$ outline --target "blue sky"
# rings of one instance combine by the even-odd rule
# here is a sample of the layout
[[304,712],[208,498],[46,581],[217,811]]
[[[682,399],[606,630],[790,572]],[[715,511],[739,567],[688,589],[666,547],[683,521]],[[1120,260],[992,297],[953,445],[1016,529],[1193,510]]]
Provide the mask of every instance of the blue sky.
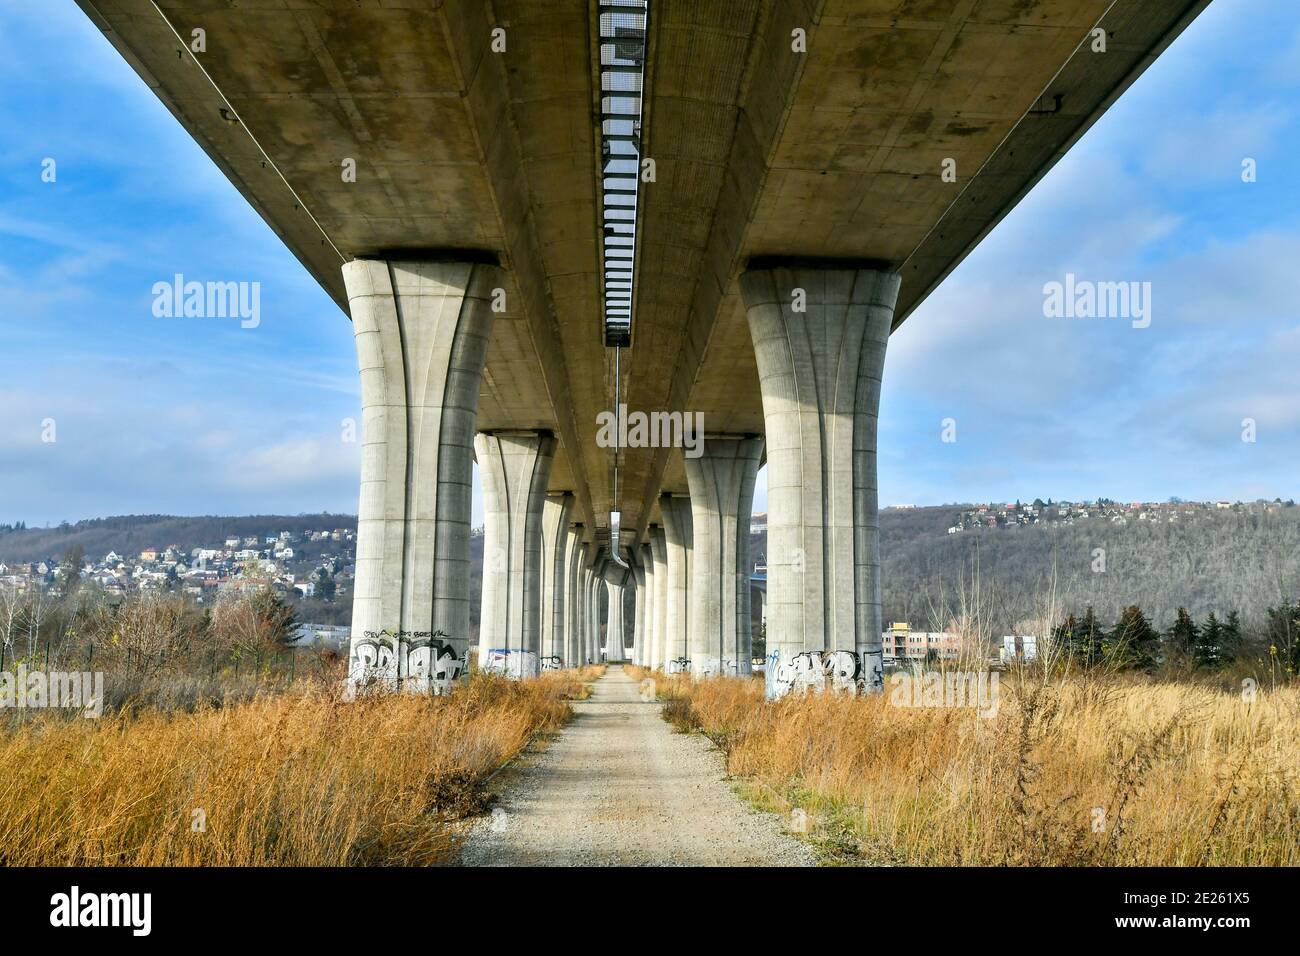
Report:
[[[1300,5],[1290,0],[1218,0],[890,340],[880,420],[881,504],[1052,497],[1133,499],[1295,497],[1300,456],[1300,184]],[[123,513],[227,514],[356,510],[359,448],[340,439],[342,420],[360,416],[351,325],[73,3],[0,1],[0,518],[36,524]],[[154,318],[150,288],[178,271],[191,278],[260,281],[262,325],[242,330],[236,320]],[[1089,280],[1151,282],[1152,322],[1142,330],[1123,320],[1045,318],[1042,287],[1069,272]],[[1240,181],[1244,157],[1257,160],[1258,182]],[[57,161],[57,182],[41,182],[42,160]],[[1256,442],[1241,441],[1243,418],[1257,421]],[[945,418],[956,420],[956,442],[940,440]],[[54,419],[56,442],[41,441],[45,419]],[[765,508],[762,480],[755,510]]]

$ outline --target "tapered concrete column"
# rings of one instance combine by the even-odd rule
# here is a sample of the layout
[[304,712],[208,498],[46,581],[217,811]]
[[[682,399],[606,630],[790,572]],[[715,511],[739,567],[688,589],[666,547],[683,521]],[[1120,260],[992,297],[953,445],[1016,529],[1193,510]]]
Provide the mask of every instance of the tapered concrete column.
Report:
[[709,436],[703,443],[699,457],[685,457],[685,467],[690,490],[693,535],[690,604],[690,654],[692,673],[698,676],[749,674],[751,638],[749,581],[749,532],[755,479],[762,450],[762,439],[739,436]]
[[644,555],[645,550],[644,546],[636,550],[632,564],[632,571],[635,584],[635,610],[632,655],[632,662],[638,666],[644,666],[645,656],[647,613],[647,571]]
[[768,461],[768,610],[766,687],[771,698],[797,687],[830,687],[872,692],[883,690],[876,468],[876,423],[883,361],[900,282],[896,273],[831,267],[752,269],[740,279],[762,388]]
[[564,591],[565,595],[564,618],[564,661],[566,667],[577,667],[585,663],[581,651],[581,622],[579,595],[579,574],[585,547],[581,540],[583,529],[582,524],[575,524],[566,530],[566,555],[564,571]]
[[648,542],[640,547],[640,559],[645,584],[638,596],[638,606],[644,605],[643,637],[641,666],[650,667],[653,653],[655,606],[654,596],[655,586],[653,550]]
[[356,260],[342,266],[360,367],[362,407],[362,459],[348,688],[354,693],[361,685],[397,687],[418,692],[446,693],[466,670],[469,618],[469,533],[474,431],[481,377],[492,321],[491,296],[502,280],[498,268],[474,263]]
[[543,508],[542,525],[542,571],[540,652],[542,669],[556,669],[567,666],[565,639],[565,565],[567,554],[568,522],[574,503],[574,495],[565,492],[546,496]]
[[660,507],[664,522],[667,558],[667,582],[664,657],[664,670],[670,674],[690,669],[690,634],[689,598],[692,574],[692,517],[689,497],[664,494],[660,499]]
[[590,571],[586,564],[590,545],[584,541],[580,548],[580,562],[575,575],[575,607],[577,612],[575,637],[577,658],[580,666],[591,662],[589,641],[590,625],[590,610],[589,591]]
[[606,660],[612,663],[625,661],[626,657],[624,617],[623,613],[625,592],[625,587],[605,580],[604,584],[607,597],[607,619],[605,635]]
[[667,607],[668,599],[667,545],[664,529],[660,526],[651,525],[648,530],[648,536],[654,570],[653,577],[653,591],[651,600],[653,624],[650,645],[650,656],[647,666],[653,669],[665,668],[666,658]]
[[587,599],[589,608],[588,617],[588,631],[587,638],[589,658],[594,662],[600,662],[602,658],[602,651],[603,639],[601,624],[600,591],[603,580],[596,569],[593,569],[588,580],[587,591]]
[[595,626],[593,630],[593,639],[594,655],[598,660],[602,658],[605,639],[605,630],[607,626],[608,609],[607,601],[602,613],[602,600],[605,596],[603,573],[598,569],[592,585],[593,619]]
[[[591,628],[591,609],[590,600],[591,572],[584,564],[579,575],[580,635],[580,659],[585,663],[592,663],[590,638]],[[591,545],[584,545],[584,563],[586,559],[586,553]]]
[[479,667],[515,678],[535,677],[540,671],[542,609],[543,509],[556,440],[550,432],[518,432],[479,433],[474,445],[482,479],[485,520],[483,586]]

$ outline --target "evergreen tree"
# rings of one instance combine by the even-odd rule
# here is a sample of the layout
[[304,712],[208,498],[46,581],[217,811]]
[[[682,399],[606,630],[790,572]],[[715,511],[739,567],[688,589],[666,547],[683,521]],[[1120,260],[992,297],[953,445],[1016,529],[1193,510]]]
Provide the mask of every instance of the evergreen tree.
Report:
[[1103,650],[1108,664],[1119,669],[1151,669],[1157,662],[1160,637],[1139,607],[1134,604],[1125,609],[1116,625],[1103,643]]
[[1201,629],[1193,653],[1193,659],[1198,667],[1218,667],[1223,639],[1223,627],[1214,612],[1210,612],[1205,623]]
[[1238,612],[1234,610],[1228,616],[1224,624],[1220,652],[1220,664],[1232,663],[1237,657],[1241,649],[1242,637]]
[[335,597],[336,591],[336,583],[332,574],[322,568],[316,576],[317,580],[316,587],[316,595],[324,600],[329,601]]
[[1093,607],[1089,606],[1075,633],[1075,658],[1085,667],[1095,666],[1100,660],[1102,655],[1102,649],[1106,636],[1095,615]]
[[1071,659],[1078,659],[1077,639],[1078,623],[1075,616],[1072,612],[1066,620],[1054,626],[1052,633],[1052,646]]
[[1169,643],[1171,648],[1176,654],[1188,656],[1192,655],[1198,639],[1199,631],[1194,621],[1184,607],[1178,607],[1176,614],[1176,619],[1169,633]]

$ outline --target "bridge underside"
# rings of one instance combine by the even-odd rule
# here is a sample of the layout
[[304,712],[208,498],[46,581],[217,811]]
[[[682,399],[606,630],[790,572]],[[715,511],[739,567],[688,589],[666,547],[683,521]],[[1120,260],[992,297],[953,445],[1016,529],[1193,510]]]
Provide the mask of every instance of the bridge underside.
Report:
[[[634,411],[698,412],[710,437],[767,439],[761,454],[790,487],[773,491],[769,508],[795,552],[839,522],[853,538],[821,548],[817,597],[771,557],[771,623],[808,651],[869,652],[874,586],[874,407],[871,388],[857,387],[849,404],[826,404],[816,384],[840,378],[815,342],[807,364],[755,345],[761,328],[774,335],[808,321],[781,305],[797,283],[812,283],[817,335],[839,323],[861,353],[851,378],[877,384],[884,340],[1193,19],[1209,0],[650,0],[639,153],[655,167],[638,200],[635,305],[630,344],[616,357],[603,331],[599,18],[608,7],[629,8],[635,0],[429,0],[336,2],[179,0],[77,0],[79,4],[344,311],[353,312],[358,292],[344,283],[344,265],[362,259],[393,264],[394,331],[413,325],[401,314],[403,263],[460,262],[500,283],[488,317],[469,288],[439,291],[467,327],[490,327],[477,396],[476,431],[548,436],[545,472],[528,471],[533,502],[571,493],[566,535],[518,528],[505,557],[503,595],[526,602],[511,576],[547,574],[552,560],[582,568],[553,579],[505,639],[593,654],[588,619],[602,608],[596,578],[642,596],[650,613],[636,615],[637,657],[666,664],[670,640],[726,618],[748,619],[748,570],[732,546],[746,474],[719,479],[717,454],[734,463],[734,449],[718,443],[692,477],[678,449],[622,447],[616,484],[613,451],[598,440],[598,416],[620,400]],[[852,419],[853,462],[790,460],[806,422],[780,420],[780,387],[808,414]],[[703,490],[718,498],[708,509],[709,559],[674,567],[672,554],[692,554],[693,535],[663,504]],[[849,498],[813,500],[810,468],[847,477]],[[440,562],[409,545],[384,559],[399,575]],[[397,596],[397,618],[375,616],[367,628],[409,630],[414,598]],[[433,429],[427,447],[473,445]],[[610,554],[611,511],[621,513],[620,549]],[[841,619],[826,601],[831,593],[849,595]],[[527,506],[501,506],[532,530]],[[430,500],[426,515],[453,515],[455,510]],[[673,612],[674,587],[691,607]]]

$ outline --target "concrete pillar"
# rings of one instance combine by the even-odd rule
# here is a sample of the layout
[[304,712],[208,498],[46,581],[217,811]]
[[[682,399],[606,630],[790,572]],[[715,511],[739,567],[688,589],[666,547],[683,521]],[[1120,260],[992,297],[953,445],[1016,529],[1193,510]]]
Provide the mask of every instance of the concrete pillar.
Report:
[[605,580],[604,584],[607,597],[607,619],[605,635],[606,660],[610,662],[623,662],[626,658],[624,615],[624,609],[625,587]]
[[593,602],[595,627],[593,637],[596,655],[598,659],[602,656],[605,643],[605,633],[607,629],[609,609],[604,586],[603,568],[598,570],[593,582]]
[[348,689],[354,693],[360,685],[386,686],[427,693],[446,693],[466,670],[469,621],[469,538],[473,440],[481,376],[492,322],[491,296],[502,280],[497,267],[464,262],[354,260],[342,266],[360,368],[362,407],[362,460]]
[[516,678],[535,677],[540,671],[542,619],[543,510],[556,441],[550,432],[514,431],[479,434],[475,439],[475,449],[482,479],[485,521],[483,583],[480,635],[479,668]]
[[690,492],[692,539],[690,607],[690,656],[692,673],[698,676],[749,675],[751,639],[749,569],[749,532],[755,479],[762,451],[762,439],[739,436],[709,436],[703,442],[700,456],[684,458]]
[[647,599],[648,576],[645,558],[646,548],[642,546],[635,551],[631,565],[635,586],[635,610],[632,661],[636,666],[644,666],[646,654],[646,630],[648,618]]
[[567,556],[568,523],[575,499],[571,492],[547,495],[543,506],[542,527],[542,567],[540,652],[542,669],[556,669],[567,666],[565,639],[565,564]]
[[650,643],[650,654],[647,666],[653,669],[660,669],[666,666],[666,647],[668,584],[666,536],[663,527],[656,525],[651,525],[648,530],[648,536],[653,566],[653,593],[651,599],[653,624]]
[[583,528],[582,524],[575,524],[566,530],[566,554],[564,572],[564,592],[565,596],[564,617],[564,661],[566,667],[578,667],[584,663],[581,651],[580,579],[580,571],[585,547],[581,539]]
[[689,595],[692,575],[692,517],[689,497],[665,494],[660,497],[660,509],[663,517],[667,557],[667,581],[664,653],[664,669],[668,674],[690,669],[690,643]]
[[589,568],[584,568],[582,573],[580,586],[581,590],[580,600],[582,607],[581,655],[584,662],[593,662],[591,655],[591,637],[592,617],[590,595],[592,574]]
[[587,600],[589,605],[587,642],[588,646],[588,656],[595,664],[603,660],[602,649],[603,641],[601,623],[600,593],[602,581],[598,571],[594,567],[590,574],[587,586]]
[[642,666],[650,667],[653,654],[653,648],[655,625],[655,565],[651,546],[648,542],[641,547],[641,560],[645,577],[644,598],[645,609]]
[[883,691],[876,469],[876,423],[883,361],[900,281],[897,274],[869,269],[780,267],[746,271],[741,283],[762,389],[768,461],[768,616],[766,684],[768,697],[780,696],[794,687],[829,687],[871,692]]
[[590,572],[587,566],[587,561],[590,545],[584,541],[580,547],[579,565],[575,574],[575,606],[576,612],[575,650],[579,666],[590,663],[589,630],[590,626],[590,605],[588,594]]

